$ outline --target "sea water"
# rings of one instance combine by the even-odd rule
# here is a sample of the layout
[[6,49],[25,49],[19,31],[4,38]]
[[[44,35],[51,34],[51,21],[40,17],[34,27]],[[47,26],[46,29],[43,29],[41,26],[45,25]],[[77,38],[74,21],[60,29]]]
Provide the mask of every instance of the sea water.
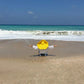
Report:
[[84,26],[82,25],[0,25],[0,39],[39,39],[52,40],[56,40],[71,41],[84,41]]

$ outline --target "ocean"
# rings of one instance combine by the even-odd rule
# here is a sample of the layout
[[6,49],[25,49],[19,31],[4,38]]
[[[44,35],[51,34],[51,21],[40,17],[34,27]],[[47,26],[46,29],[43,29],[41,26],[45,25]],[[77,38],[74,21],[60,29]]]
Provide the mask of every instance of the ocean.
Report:
[[84,41],[84,25],[0,25],[0,37],[1,41],[3,39],[39,39],[52,40],[56,40],[71,41]]

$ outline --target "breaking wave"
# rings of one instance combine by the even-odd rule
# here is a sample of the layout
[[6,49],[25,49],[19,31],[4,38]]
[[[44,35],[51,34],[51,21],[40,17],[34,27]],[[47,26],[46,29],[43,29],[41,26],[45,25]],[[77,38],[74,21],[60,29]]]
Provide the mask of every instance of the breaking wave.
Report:
[[84,31],[43,31],[39,30],[35,31],[20,31],[6,30],[0,30],[0,36],[2,34],[6,35],[4,34],[12,34],[10,35],[15,34],[25,34],[38,35],[75,35],[79,36],[84,35]]
[[55,40],[59,40],[72,41],[84,41],[84,31],[43,31],[39,30],[33,31],[20,31],[6,30],[0,30],[0,39],[44,39]]

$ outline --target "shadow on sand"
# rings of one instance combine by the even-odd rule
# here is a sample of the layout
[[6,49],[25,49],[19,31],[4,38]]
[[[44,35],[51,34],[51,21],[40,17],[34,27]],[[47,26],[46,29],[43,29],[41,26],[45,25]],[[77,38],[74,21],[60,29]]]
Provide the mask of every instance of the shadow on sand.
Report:
[[54,56],[56,55],[45,54],[47,55],[43,54],[39,54],[41,55],[33,55],[33,57],[43,57],[50,56]]

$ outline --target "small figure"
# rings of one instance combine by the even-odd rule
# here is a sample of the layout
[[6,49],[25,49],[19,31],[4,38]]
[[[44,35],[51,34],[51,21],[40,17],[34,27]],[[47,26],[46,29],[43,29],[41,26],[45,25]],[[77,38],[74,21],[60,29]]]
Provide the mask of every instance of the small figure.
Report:
[[38,55],[41,56],[47,56],[48,55],[47,51],[48,53],[48,47],[49,49],[53,49],[53,48],[57,46],[55,45],[53,45],[49,46],[47,41],[46,40],[42,40],[38,42],[36,47],[36,45],[29,45],[29,47],[31,47],[35,49],[36,50],[38,50]]

